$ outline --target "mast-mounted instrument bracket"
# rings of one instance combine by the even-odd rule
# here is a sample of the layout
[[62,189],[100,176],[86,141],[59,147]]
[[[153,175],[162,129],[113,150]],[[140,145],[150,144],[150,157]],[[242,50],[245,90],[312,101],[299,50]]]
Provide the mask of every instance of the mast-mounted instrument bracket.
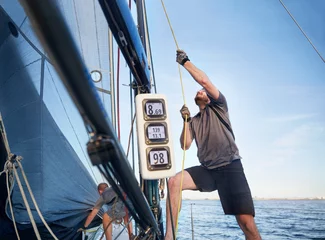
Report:
[[109,162],[110,159],[114,159],[118,158],[115,148],[117,147],[114,141],[109,137],[105,135],[98,134],[94,134],[88,142],[87,145],[87,149],[89,157],[93,165],[105,164]]

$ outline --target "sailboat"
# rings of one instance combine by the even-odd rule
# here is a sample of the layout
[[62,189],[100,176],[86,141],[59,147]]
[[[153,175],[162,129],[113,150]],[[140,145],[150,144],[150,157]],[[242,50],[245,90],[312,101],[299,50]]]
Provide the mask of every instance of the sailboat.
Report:
[[[1,135],[0,151],[1,155],[0,163],[3,167],[10,153],[22,158],[21,162],[34,195],[38,206],[42,213],[45,220],[58,239],[73,239],[80,238],[81,234],[77,233],[98,197],[96,183],[106,181],[97,169],[91,165],[85,146],[89,138],[84,126],[84,122],[62,82],[51,58],[40,42],[32,27],[32,21],[27,15],[20,2],[16,0],[2,0],[0,7],[0,111],[4,128]],[[78,1],[58,0],[53,2],[64,18],[82,59],[87,68],[101,99],[101,103],[114,126],[115,120],[114,86],[110,58],[112,51],[112,41],[104,14],[97,1],[86,0]],[[15,184],[11,186],[10,198],[13,206],[13,214],[11,213],[7,197],[7,186],[4,173],[0,181],[1,201],[0,236],[15,239],[16,236],[12,222],[15,220],[21,239],[33,238],[33,228],[19,187]],[[42,239],[52,238],[38,215],[30,197],[26,197]],[[145,191],[155,189],[157,181],[150,181],[144,187]],[[98,226],[101,221],[99,217],[92,224]],[[148,70],[136,71],[141,72],[148,76]],[[18,170],[18,175],[22,178],[22,172]],[[141,63],[146,63],[144,55]],[[146,210],[147,205],[139,205]]]

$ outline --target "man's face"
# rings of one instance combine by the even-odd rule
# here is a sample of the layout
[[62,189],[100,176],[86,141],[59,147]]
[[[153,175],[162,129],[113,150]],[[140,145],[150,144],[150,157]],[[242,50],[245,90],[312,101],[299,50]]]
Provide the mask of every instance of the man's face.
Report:
[[194,99],[197,105],[207,104],[211,101],[210,100],[207,95],[206,91],[203,89],[202,89],[198,91],[195,97],[195,99]]

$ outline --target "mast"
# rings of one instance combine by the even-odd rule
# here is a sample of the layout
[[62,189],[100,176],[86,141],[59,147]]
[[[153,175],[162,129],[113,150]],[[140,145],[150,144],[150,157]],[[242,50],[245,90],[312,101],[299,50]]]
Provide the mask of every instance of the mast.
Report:
[[[164,239],[164,228],[163,223],[162,210],[160,204],[160,198],[159,193],[158,180],[144,180],[143,185],[144,193],[155,216],[158,222],[158,226],[162,235],[157,237],[157,239]],[[148,59],[150,59],[151,53],[149,48],[147,48],[148,30],[146,25],[147,21],[145,11],[146,11],[145,6],[144,0],[136,0],[137,11],[138,29],[140,38]],[[151,80],[150,82],[150,92],[151,90]]]
[[[31,21],[35,31],[42,44],[55,64],[54,65],[60,77],[76,106],[92,139],[88,144],[88,149],[90,157],[94,165],[97,165],[119,196],[129,208],[130,212],[134,218],[141,226],[144,231],[150,231],[159,232],[157,224],[151,211],[139,187],[136,179],[120,144],[99,97],[96,89],[83,62],[79,52],[71,34],[63,18],[61,13],[55,5],[53,1],[47,0],[20,0],[20,1]],[[121,32],[118,25],[111,29],[114,36],[120,36],[119,41],[120,46],[126,57],[129,65],[136,78],[137,82],[142,83],[140,79],[144,80],[144,89],[149,89],[148,72],[147,63],[143,49],[141,45],[125,41],[131,39],[130,34]],[[113,17],[116,24],[115,14],[112,16],[111,6],[121,14],[119,8],[125,1],[109,1],[99,1],[106,16]],[[125,201],[122,193],[111,176],[115,177],[121,186],[126,193],[133,204],[134,208],[131,208],[129,203]],[[127,21],[132,21],[132,17],[128,8],[125,4],[127,10],[126,17]],[[136,29],[133,23],[133,29],[123,28],[123,31]],[[127,27],[124,20],[122,26]]]

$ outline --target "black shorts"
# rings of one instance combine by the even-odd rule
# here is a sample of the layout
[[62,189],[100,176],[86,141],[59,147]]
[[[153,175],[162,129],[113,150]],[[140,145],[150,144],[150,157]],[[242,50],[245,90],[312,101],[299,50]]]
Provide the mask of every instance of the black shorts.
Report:
[[204,192],[211,192],[215,190],[218,190],[219,197],[225,214],[234,215],[245,214],[249,214],[255,217],[255,211],[253,201],[248,183],[246,179],[242,165],[240,160],[235,160],[230,164],[219,168],[213,169],[207,169],[201,166],[197,166],[185,169],[191,176],[199,191]]

